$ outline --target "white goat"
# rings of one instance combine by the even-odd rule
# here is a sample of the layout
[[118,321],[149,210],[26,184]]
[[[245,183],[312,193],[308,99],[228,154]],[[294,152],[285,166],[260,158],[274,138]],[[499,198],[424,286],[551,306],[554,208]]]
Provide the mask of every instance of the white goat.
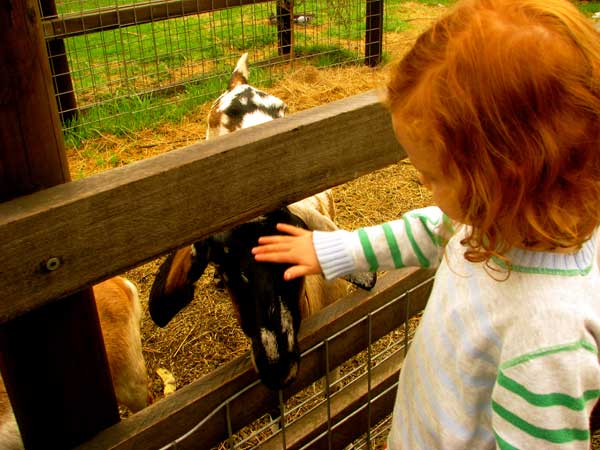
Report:
[[[141,307],[137,289],[132,282],[122,277],[113,277],[93,287],[94,296],[113,385],[117,401],[127,407],[134,412],[141,410],[151,402],[151,395],[148,389],[148,378],[142,350],[140,331]],[[23,443],[3,381],[0,376],[0,449],[4,450],[23,449]]]

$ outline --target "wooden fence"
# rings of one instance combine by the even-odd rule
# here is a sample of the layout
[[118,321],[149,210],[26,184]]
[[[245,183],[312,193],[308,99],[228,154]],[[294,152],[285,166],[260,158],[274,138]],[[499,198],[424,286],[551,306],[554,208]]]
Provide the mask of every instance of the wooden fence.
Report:
[[[160,449],[174,442],[173,449],[207,449],[216,447],[234,433],[263,415],[274,410],[279,404],[278,393],[269,390],[259,381],[247,354],[232,361],[118,424],[103,431],[79,447],[78,450],[124,449]],[[433,271],[406,269],[383,276],[372,292],[359,291],[339,301],[303,322],[299,345],[303,355],[297,379],[282,393],[284,401],[326,375],[326,360],[330,367],[335,367],[357,354],[422,310],[430,292]],[[261,449],[342,448],[369,431],[370,427],[391,413],[396,392],[395,387],[404,356],[404,346],[371,371],[327,399],[317,408],[285,428],[285,438],[279,432],[259,444]],[[333,442],[332,447],[327,446],[330,438]],[[327,339],[327,346],[321,345]]]
[[[70,181],[36,0],[15,0],[0,5],[0,118],[0,254],[2,258],[0,273],[0,367],[27,449],[68,448],[152,448],[172,441],[225,397],[255,376],[247,360],[240,359],[120,423],[110,380],[90,285],[215,232],[398,161],[404,154],[394,138],[387,112],[380,105],[375,91],[295,114],[286,118],[115,169],[77,181]],[[409,270],[382,279],[372,294],[355,294],[307,323],[303,330],[303,348],[367,312],[391,295],[420,285],[431,273]],[[309,357],[295,389],[305,385],[323,373]],[[270,404],[269,393],[260,385],[255,388],[251,412],[256,414]],[[422,307],[428,286],[419,289],[414,302],[399,306],[398,315],[413,313]],[[332,354],[341,359],[359,347],[346,349],[347,339],[333,344]],[[386,314],[376,326],[381,332],[396,325]],[[223,434],[215,431],[205,442],[216,442]],[[389,399],[382,411],[389,411]]]

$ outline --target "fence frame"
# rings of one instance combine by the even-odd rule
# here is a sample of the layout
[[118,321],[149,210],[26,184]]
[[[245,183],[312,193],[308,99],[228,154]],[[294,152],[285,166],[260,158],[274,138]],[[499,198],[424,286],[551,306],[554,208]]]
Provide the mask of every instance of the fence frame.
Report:
[[18,0],[0,3],[0,35],[5,43],[0,49],[0,130],[2,167],[0,217],[0,252],[3,256],[0,284],[0,368],[27,449],[72,448],[114,423],[117,429],[125,426],[119,421],[90,285],[100,281],[209,234],[398,161],[405,154],[395,140],[387,112],[380,106],[377,92],[366,93],[236,133],[115,169],[79,181],[69,181],[66,158],[40,19],[36,0]]
[[[77,450],[121,450],[162,448],[188,432],[198,423],[204,420],[203,426],[177,442],[177,449],[196,449],[201,441],[204,448],[213,448],[228,439],[228,426],[235,432],[278,406],[278,392],[267,389],[258,379],[248,354],[237,358],[123,421],[103,431],[77,448]],[[373,320],[371,343],[398,327],[423,309],[430,293],[434,271],[410,268],[383,275],[372,292],[358,291],[336,302],[303,322],[299,339],[301,353],[313,347],[390,302],[410,292],[407,301],[400,301]],[[323,346],[302,358],[298,375],[293,384],[282,392],[285,401],[326,374],[325,360],[334,367],[367,348],[369,337],[360,326],[355,326],[343,335],[329,341],[328,356]],[[373,373],[370,390],[364,383],[350,393],[344,392],[332,399],[332,422],[337,423],[349,412],[359,410],[369,392],[374,396],[387,390],[397,382],[403,356],[402,352],[380,366]],[[327,428],[327,418],[320,409],[301,419],[287,431],[286,449],[299,448],[314,439]],[[361,424],[351,421],[338,427],[337,440],[344,439],[346,444],[366,432],[366,421]],[[373,402],[373,423],[391,412],[396,389],[390,389],[380,402]],[[276,434],[261,444],[261,449],[281,449],[281,436]],[[229,408],[229,424],[222,406],[228,399],[237,395],[237,399]],[[324,448],[322,439],[310,448]]]
[[[90,288],[82,284],[80,290],[21,316],[0,326],[0,371],[20,429],[23,442],[27,449],[70,448],[89,438],[99,430],[117,422],[119,416],[110,376],[93,295]],[[37,2],[33,0],[0,2],[0,35],[4,44],[0,48],[0,142],[0,201],[69,181],[70,177],[47,58],[46,48],[41,31]],[[9,293],[1,290],[3,294],[1,301],[8,305],[12,300]],[[10,279],[11,273],[1,268],[0,272]]]

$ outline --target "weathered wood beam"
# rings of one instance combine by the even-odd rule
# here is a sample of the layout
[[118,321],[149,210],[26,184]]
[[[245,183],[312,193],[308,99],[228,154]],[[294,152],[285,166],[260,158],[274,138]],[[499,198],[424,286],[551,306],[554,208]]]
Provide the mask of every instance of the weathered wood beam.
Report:
[[[22,316],[16,320],[0,325],[0,368],[25,449],[71,448],[84,441],[97,432],[120,420],[109,372],[92,290],[84,289]],[[37,0],[0,1],[0,150],[0,202],[31,193],[70,180],[67,161],[41,27]],[[12,273],[0,263],[2,276],[10,280]],[[1,290],[4,302],[11,302],[11,295]]]
[[405,155],[394,138],[388,114],[380,104],[376,93],[370,92],[309,110],[281,119],[168,153],[0,204],[0,253],[3,257],[0,273],[0,323],[125,270],[170,250],[289,203],[396,162]]

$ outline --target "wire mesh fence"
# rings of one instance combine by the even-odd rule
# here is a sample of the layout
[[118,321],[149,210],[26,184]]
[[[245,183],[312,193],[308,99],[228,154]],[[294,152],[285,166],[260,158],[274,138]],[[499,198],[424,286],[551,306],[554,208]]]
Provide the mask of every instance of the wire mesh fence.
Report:
[[[398,374],[407,350],[412,340],[418,321],[414,313],[421,310],[432,281],[430,276],[407,291],[392,297],[354,321],[304,351],[302,355],[302,365],[312,358],[322,359],[325,369],[323,378],[287,398],[283,391],[274,392],[275,406],[270,412],[239,427],[239,413],[252,395],[252,391],[260,387],[260,381],[256,380],[241,388],[222,402],[185,433],[160,449],[196,448],[199,442],[203,442],[203,448],[224,449],[334,449],[338,448],[369,449],[383,448],[391,422],[391,412],[397,386]],[[364,341],[363,349],[337,366],[339,350],[358,340]],[[219,443],[208,445],[201,437],[214,436],[216,432],[202,430],[214,427],[216,423],[225,429],[219,433],[226,438]],[[389,332],[379,333],[378,327],[385,327]]]
[[381,57],[382,4],[381,0],[272,0],[39,0],[43,28],[53,75],[55,93],[65,132],[76,136],[88,127],[113,131],[149,126],[158,121],[173,119],[218,96],[223,90],[233,67],[242,53],[249,51],[255,85],[266,86],[283,77],[295,64],[311,64],[321,68],[348,64],[377,64]]

